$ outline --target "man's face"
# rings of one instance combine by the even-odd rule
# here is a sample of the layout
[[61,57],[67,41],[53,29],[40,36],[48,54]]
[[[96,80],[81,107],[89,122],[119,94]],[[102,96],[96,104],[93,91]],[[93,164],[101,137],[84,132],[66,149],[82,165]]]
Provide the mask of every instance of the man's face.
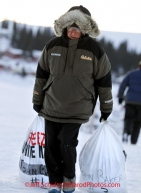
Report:
[[80,29],[76,27],[71,27],[71,26],[67,28],[67,36],[71,39],[79,39],[81,37],[81,33]]

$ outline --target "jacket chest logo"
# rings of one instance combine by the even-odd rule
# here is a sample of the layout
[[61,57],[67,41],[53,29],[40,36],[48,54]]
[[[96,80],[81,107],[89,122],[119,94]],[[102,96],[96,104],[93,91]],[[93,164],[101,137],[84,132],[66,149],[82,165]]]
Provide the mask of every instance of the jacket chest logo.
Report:
[[81,59],[88,60],[92,61],[92,58],[82,55],[81,58]]
[[59,53],[51,53],[51,56],[61,56],[61,54]]

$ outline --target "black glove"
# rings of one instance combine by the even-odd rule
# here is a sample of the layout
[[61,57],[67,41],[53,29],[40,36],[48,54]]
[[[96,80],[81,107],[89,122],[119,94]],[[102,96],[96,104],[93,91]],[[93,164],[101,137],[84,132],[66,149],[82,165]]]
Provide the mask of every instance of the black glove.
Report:
[[123,100],[124,99],[120,98],[118,100],[119,104],[122,104]]
[[39,113],[42,107],[42,105],[39,105],[33,104],[33,109],[38,113]]
[[101,123],[102,119],[103,121],[107,120],[107,119],[111,113],[107,113],[101,112],[101,116],[99,120]]

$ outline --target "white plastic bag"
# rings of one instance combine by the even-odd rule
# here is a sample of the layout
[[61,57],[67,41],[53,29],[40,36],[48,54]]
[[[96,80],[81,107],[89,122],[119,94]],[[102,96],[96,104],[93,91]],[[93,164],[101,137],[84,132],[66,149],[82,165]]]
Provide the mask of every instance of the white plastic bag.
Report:
[[19,166],[19,172],[20,180],[25,183],[25,186],[29,187],[34,185],[38,187],[45,187],[48,183],[48,179],[47,172],[44,159],[45,138],[45,125],[44,120],[41,116],[37,116],[29,128],[22,148],[22,152],[20,157]]
[[80,178],[80,182],[78,188],[81,190],[88,191],[86,192],[101,193],[105,192],[112,193],[127,193],[126,183],[125,170],[125,157],[124,152],[125,152],[117,134],[115,132],[111,127],[109,122],[107,121],[103,121],[93,135],[91,137],[86,143],[82,149],[80,153],[79,160],[80,172],[81,170]]

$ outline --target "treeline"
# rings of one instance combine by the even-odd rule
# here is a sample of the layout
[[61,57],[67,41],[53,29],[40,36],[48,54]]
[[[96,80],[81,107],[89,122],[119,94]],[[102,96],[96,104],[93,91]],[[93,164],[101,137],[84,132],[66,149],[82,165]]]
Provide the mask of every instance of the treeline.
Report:
[[117,72],[115,73],[123,74],[130,70],[137,68],[138,64],[138,63],[141,59],[141,54],[139,54],[134,51],[130,51],[128,50],[127,41],[122,42],[117,49],[114,46],[111,42],[106,42],[104,38],[99,41],[101,43],[109,58],[112,66],[112,71]]
[[[25,56],[32,56],[32,51],[35,50],[42,50],[45,45],[49,40],[55,36],[52,28],[50,27],[38,27],[21,24],[14,22],[13,25],[13,34],[11,38],[11,45],[12,47],[22,49]],[[136,68],[138,63],[141,59],[141,55],[137,53],[134,51],[129,51],[127,48],[127,43],[126,41],[121,43],[118,48],[115,48],[113,44],[111,42],[107,42],[104,38],[100,40],[97,40],[101,43],[109,58],[112,66],[112,71],[116,73],[116,74],[120,74],[125,73],[130,70]],[[2,25],[6,28],[6,26],[8,23],[7,21],[3,21]]]
[[50,39],[54,37],[54,35],[52,31],[52,28],[48,27],[38,27],[38,29],[35,29],[35,33],[34,30],[34,28],[30,27],[28,30],[27,25],[23,25],[21,28],[18,23],[14,22],[13,29],[13,34],[11,40],[11,46],[15,48],[22,49],[25,56],[27,55],[32,56],[32,51],[35,50],[42,50],[45,45]]

